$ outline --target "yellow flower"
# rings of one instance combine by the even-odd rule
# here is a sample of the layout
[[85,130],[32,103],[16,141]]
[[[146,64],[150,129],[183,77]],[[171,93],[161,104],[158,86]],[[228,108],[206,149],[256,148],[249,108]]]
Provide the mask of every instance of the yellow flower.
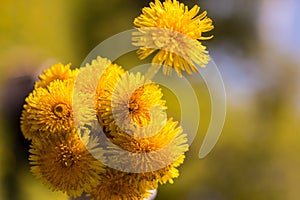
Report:
[[72,129],[71,131],[64,131],[57,135],[52,135],[47,138],[33,141],[30,151],[31,154],[29,159],[30,161],[32,173],[40,179],[54,191],[62,191],[71,196],[78,197],[84,192],[90,191],[92,187],[94,187],[99,184],[100,179],[99,174],[105,172],[104,165],[92,156],[89,150],[97,149],[96,143],[91,143],[92,140],[82,140],[78,135],[76,129]]
[[147,126],[151,121],[151,111],[154,112],[154,111],[150,109],[156,109],[156,111],[161,111],[167,108],[165,106],[165,101],[161,99],[163,95],[158,85],[155,84],[148,81],[146,83],[144,77],[139,73],[136,74],[125,72],[121,78],[120,76],[118,81],[110,82],[113,84],[109,85],[105,84],[105,82],[100,82],[99,84],[107,94],[106,96],[99,95],[98,108],[98,118],[102,120],[102,125],[106,126],[105,132],[109,132],[116,127],[113,126],[118,126],[122,129],[128,129],[132,125],[143,126]]
[[72,100],[73,81],[66,81],[56,80],[52,82],[45,88],[40,87],[35,89],[26,99],[26,103],[23,110],[21,118],[21,129],[25,138],[30,139],[35,139],[52,134],[61,132],[63,130],[67,130],[73,128]]
[[148,197],[151,194],[147,191],[153,188],[144,183],[143,181],[139,180],[137,174],[131,173],[127,173],[116,170],[115,169],[107,168],[105,174],[100,175],[101,180],[98,186],[93,189],[89,194],[93,197],[93,200],[119,200],[121,199],[140,200]]
[[204,40],[212,38],[203,36],[203,33],[213,29],[212,20],[206,16],[207,12],[205,11],[197,16],[200,10],[200,7],[196,5],[191,9],[176,0],[166,0],[163,4],[158,0],[150,3],[150,7],[146,7],[142,9],[142,14],[134,19],[134,26],[138,28],[138,32],[134,32],[133,37],[133,45],[141,47],[137,52],[141,60],[158,50],[158,52],[152,59],[152,64],[164,64],[164,74],[171,74],[171,67],[173,67],[179,76],[182,76],[181,71],[186,71],[190,74],[193,72],[190,70],[197,71],[195,64],[203,67],[208,63],[209,59],[208,52],[199,40]]
[[51,67],[45,70],[44,71],[39,77],[40,80],[35,83],[35,88],[40,87],[46,88],[52,81],[57,80],[67,80],[71,79],[73,80],[77,75],[78,71],[77,69],[73,70],[70,69],[71,64],[63,65],[62,63],[58,63],[51,66]]
[[149,125],[150,121],[150,111],[153,106],[161,105],[163,107],[161,108],[166,108],[165,105],[165,101],[161,99],[163,95],[158,85],[154,84],[147,84],[138,88],[134,91],[129,99],[129,113],[132,120],[140,126],[144,126]]
[[145,81],[144,77],[139,73],[135,74],[131,73],[125,73],[121,79],[115,87],[113,93],[111,106],[114,113],[114,120],[119,119],[119,122],[123,122],[130,118],[135,124],[141,126],[145,126],[149,125],[150,121],[150,114],[151,108],[156,108],[156,106],[161,106],[161,110],[166,109],[165,102],[162,98],[163,95],[159,86],[149,81]]
[[[179,176],[178,170],[175,168],[182,164],[185,157],[184,154],[188,149],[186,134],[183,134],[181,127],[177,127],[177,123],[170,119],[166,122],[160,130],[156,126],[160,125],[159,121],[161,121],[158,116],[155,116],[157,121],[149,126],[145,127],[137,127],[135,131],[135,135],[131,136],[125,133],[121,130],[117,128],[112,140],[114,145],[108,143],[107,158],[108,166],[115,166],[116,169],[127,172],[133,172],[137,173],[140,179],[146,181],[151,185],[157,187],[157,183],[164,183],[168,182],[173,183],[173,179]],[[157,133],[154,136],[153,133]],[[146,137],[150,135],[153,136]]]

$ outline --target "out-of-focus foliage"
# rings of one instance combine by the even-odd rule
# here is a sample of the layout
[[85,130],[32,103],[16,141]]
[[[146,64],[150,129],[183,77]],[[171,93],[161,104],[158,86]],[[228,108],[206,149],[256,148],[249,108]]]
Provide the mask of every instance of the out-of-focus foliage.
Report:
[[[182,1],[190,5],[199,4],[203,10],[207,10],[209,17],[213,19],[215,27],[212,33],[216,36],[206,43],[224,78],[228,97],[228,110],[225,127],[218,143],[211,153],[204,159],[198,159],[198,152],[210,120],[210,106],[209,95],[202,80],[195,81],[194,85],[198,92],[199,103],[201,110],[201,118],[199,132],[188,153],[186,161],[180,169],[181,174],[174,184],[160,187],[157,199],[212,199],[221,200],[244,199],[256,199],[293,200],[299,198],[300,168],[300,138],[299,71],[300,61],[288,54],[284,54],[278,49],[272,48],[260,38],[258,24],[262,11],[260,1],[234,0],[205,0],[201,1]],[[19,130],[19,116],[24,99],[31,89],[37,74],[45,67],[59,61],[65,64],[72,62],[74,66],[79,66],[89,51],[101,42],[112,35],[133,27],[132,20],[140,14],[141,9],[149,1],[131,0],[123,1],[119,0],[57,1],[39,1],[35,0],[23,1],[14,1],[2,0],[0,8],[0,87],[1,91],[0,142],[0,199],[27,200],[68,199],[65,195],[49,190],[30,174],[27,158],[28,145]],[[169,111],[172,115],[179,116],[177,102],[169,91],[165,90]],[[133,53],[119,59],[120,64],[129,67],[140,63]],[[279,13],[272,13],[272,2],[282,2],[273,0],[269,4],[270,13],[274,16]]]

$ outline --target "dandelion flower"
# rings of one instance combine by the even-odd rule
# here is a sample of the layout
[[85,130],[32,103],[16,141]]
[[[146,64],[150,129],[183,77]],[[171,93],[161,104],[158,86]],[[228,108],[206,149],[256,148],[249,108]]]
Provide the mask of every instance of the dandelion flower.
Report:
[[[186,134],[183,134],[181,127],[177,127],[177,122],[175,122],[170,118],[161,129],[156,133],[157,129],[154,124],[151,126],[136,128],[136,136],[131,136],[122,132],[123,131],[117,129],[117,132],[112,140],[115,145],[109,144],[108,149],[106,154],[107,158],[108,166],[116,166],[114,168],[122,171],[138,173],[139,178],[149,182],[157,187],[157,183],[164,183],[168,182],[173,183],[173,179],[179,176],[178,170],[175,168],[182,164],[185,157],[184,154],[188,149]],[[140,137],[153,134],[154,131],[156,134],[150,137]]]
[[45,70],[44,71],[39,77],[40,80],[35,83],[35,88],[40,87],[46,88],[52,81],[57,80],[62,80],[62,81],[71,79],[72,81],[77,75],[78,71],[77,69],[73,70],[70,69],[71,64],[63,65],[62,63],[58,63],[51,66],[51,67]]
[[134,19],[134,25],[139,31],[133,33],[133,45],[140,47],[140,48],[137,52],[141,60],[158,50],[157,54],[153,57],[152,62],[154,64],[164,65],[164,74],[171,74],[173,67],[179,76],[182,76],[182,71],[187,71],[188,75],[192,73],[192,71],[197,71],[195,64],[203,67],[208,63],[209,59],[208,52],[205,46],[203,46],[200,40],[206,40],[212,38],[212,36],[206,37],[202,34],[213,29],[212,20],[206,16],[208,12],[204,11],[199,16],[200,7],[196,5],[191,9],[176,0],[166,0],[163,4],[158,0],[150,3],[150,7],[146,7],[142,9],[142,14]]
[[36,88],[26,99],[26,103],[23,110],[21,118],[21,129],[25,138],[30,139],[35,139],[40,137],[43,135],[47,135],[61,132],[63,130],[67,130],[73,128],[72,100],[73,81],[67,81],[55,80],[46,88]]
[[[165,102],[162,98],[163,95],[158,85],[145,80],[144,76],[139,73],[135,74],[126,72],[121,79],[115,87],[112,95],[112,101],[111,105],[114,116],[114,120],[119,120],[119,122],[125,122],[131,120],[139,126],[144,126],[149,125],[150,121],[150,114],[151,108],[156,106],[160,106],[162,110],[166,109]],[[119,123],[118,125],[122,128],[127,128]]]
[[120,77],[118,82],[116,81],[111,85],[107,86],[106,84],[100,82],[103,88],[103,90],[107,91],[106,96],[99,96],[98,107],[101,109],[98,109],[98,117],[102,122],[101,124],[107,127],[106,132],[110,132],[116,125],[123,129],[127,129],[130,125],[145,126],[149,125],[151,120],[150,116],[152,108],[159,106],[160,110],[166,109],[165,102],[162,98],[163,95],[158,85],[150,82],[151,81],[146,82],[143,76],[139,73],[135,74],[125,72],[122,77]]
[[84,192],[89,191],[99,183],[100,179],[99,174],[100,174],[105,172],[103,164],[93,157],[87,149],[97,148],[93,144],[85,143],[79,137],[75,129],[69,132],[65,131],[58,135],[52,135],[46,139],[44,139],[33,141],[30,151],[31,154],[29,159],[30,161],[32,173],[40,179],[54,191],[62,191],[71,196],[78,197]]
[[134,91],[131,95],[129,99],[129,110],[130,116],[133,121],[140,126],[144,126],[149,125],[150,121],[150,111],[152,107],[159,105],[164,109],[166,108],[165,105],[165,101],[161,99],[163,95],[158,85],[154,84],[147,84],[140,87]]
[[98,186],[93,189],[89,194],[93,197],[93,200],[118,200],[123,199],[140,200],[146,198],[152,194],[148,191],[153,187],[151,187],[143,181],[139,180],[137,174],[131,173],[127,173],[116,170],[115,169],[107,168],[105,174],[100,175],[101,180]]

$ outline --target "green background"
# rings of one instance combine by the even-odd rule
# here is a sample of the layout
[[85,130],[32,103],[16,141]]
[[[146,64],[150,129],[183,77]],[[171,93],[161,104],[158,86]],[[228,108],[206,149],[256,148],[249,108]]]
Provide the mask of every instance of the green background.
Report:
[[[284,5],[283,0],[258,1],[234,0],[204,0],[202,1],[182,1],[190,6],[197,4],[201,6],[201,10],[206,10],[214,22],[213,39],[205,42],[210,52],[223,76],[227,94],[227,113],[226,122],[221,137],[212,152],[203,159],[198,159],[198,152],[209,124],[211,110],[208,90],[200,77],[194,84],[199,100],[201,111],[201,118],[199,131],[188,153],[184,165],[180,166],[181,175],[173,184],[159,186],[157,199],[249,200],[255,199],[292,200],[299,198],[300,168],[300,139],[299,70],[300,62],[297,56],[300,52],[296,39],[299,23],[294,18],[285,20],[295,20],[296,22],[285,32],[279,24],[274,31],[266,31],[270,22],[261,18],[265,13],[273,24],[281,13],[272,6],[280,2]],[[139,15],[142,7],[148,5],[149,1],[133,0],[85,1],[55,0],[39,1],[35,0],[19,1],[2,0],[0,8],[0,76],[1,101],[0,130],[0,199],[29,200],[68,199],[65,195],[59,192],[52,192],[30,173],[27,159],[29,144],[23,137],[19,129],[19,115],[24,99],[32,89],[33,81],[42,70],[59,61],[65,64],[70,62],[77,68],[89,52],[102,41],[115,34],[133,27],[133,19]],[[179,120],[178,102],[168,90],[164,89],[165,97],[168,101],[169,114]],[[129,68],[141,63],[133,53],[116,60],[120,64]],[[285,34],[278,40],[292,41],[290,46],[285,46],[268,39],[276,35],[277,31],[281,31]],[[279,6],[279,10],[286,14],[299,9],[297,6],[288,8]],[[286,33],[293,33],[291,37]]]

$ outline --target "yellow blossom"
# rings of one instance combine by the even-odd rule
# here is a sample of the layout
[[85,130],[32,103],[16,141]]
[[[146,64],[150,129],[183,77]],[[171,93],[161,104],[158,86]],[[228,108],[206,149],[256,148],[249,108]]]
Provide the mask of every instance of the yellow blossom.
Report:
[[[148,181],[149,185],[153,185],[157,188],[157,183],[164,183],[168,182],[173,183],[173,178],[179,177],[179,173],[176,167],[183,163],[185,157],[184,154],[188,149],[186,134],[183,134],[181,127],[177,127],[177,122],[173,122],[172,118],[166,122],[162,128],[157,131],[158,128],[154,126],[159,125],[159,119],[157,122],[146,127],[140,127],[136,128],[134,137],[125,133],[118,128],[115,133],[112,133],[114,136],[112,140],[115,145],[109,144],[107,150],[107,161],[109,166],[115,166],[116,169],[128,172],[133,172],[137,173],[140,179]],[[152,132],[156,133],[154,136]],[[146,137],[150,135],[153,136]]]
[[160,110],[166,109],[165,102],[162,98],[163,95],[159,86],[149,81],[146,82],[143,75],[142,77],[140,73],[135,74],[126,72],[121,78],[120,76],[118,81],[110,82],[113,84],[109,85],[100,82],[99,84],[102,90],[106,91],[106,96],[99,95],[98,108],[98,118],[101,119],[103,125],[107,127],[106,132],[110,132],[113,126],[118,126],[122,129],[127,129],[130,125],[135,124],[138,126],[148,126],[151,120],[150,116],[152,108],[159,106]]
[[71,131],[64,131],[57,135],[50,135],[47,139],[43,139],[32,141],[32,145],[30,151],[31,155],[29,159],[30,161],[32,173],[40,179],[54,191],[62,191],[71,196],[78,197],[84,192],[89,191],[99,183],[100,179],[99,174],[105,172],[103,164],[93,157],[90,152],[92,149],[97,148],[95,142],[90,144],[91,139],[86,142],[81,139],[77,133],[76,129],[72,129]]
[[[162,98],[163,95],[158,85],[145,80],[144,76],[139,73],[130,73],[126,72],[118,83],[115,87],[113,93],[111,105],[114,116],[114,120],[119,119],[119,122],[125,122],[129,119],[139,126],[144,126],[149,125],[150,121],[150,114],[151,108],[157,106],[161,106],[161,110],[166,109],[165,102]],[[121,125],[120,123],[117,125]]]
[[46,88],[52,81],[57,80],[70,80],[68,79],[74,80],[74,79],[77,75],[78,71],[77,69],[73,70],[70,69],[71,64],[63,65],[62,63],[58,63],[51,66],[51,67],[43,71],[43,75],[42,73],[39,77],[40,80],[35,83],[35,88],[40,87]]
[[30,139],[34,139],[51,134],[58,133],[63,130],[67,130],[73,128],[72,99],[73,81],[68,81],[55,80],[50,83],[50,85],[45,88],[40,87],[35,89],[26,99],[26,103],[23,110],[21,118],[21,129],[25,138]]
[[138,28],[138,32],[134,32],[133,37],[133,45],[140,47],[140,48],[137,52],[141,60],[158,50],[157,54],[153,57],[152,62],[154,64],[164,65],[164,74],[171,74],[171,67],[173,67],[179,76],[182,76],[182,71],[187,71],[190,75],[193,71],[197,71],[195,64],[203,67],[208,63],[209,59],[208,52],[200,41],[212,38],[203,36],[204,33],[213,29],[212,20],[206,16],[208,12],[204,11],[199,16],[200,7],[196,5],[191,9],[189,11],[188,7],[176,0],[166,0],[162,3],[158,0],[150,3],[150,7],[146,7],[142,9],[142,14],[134,19],[134,26]]

